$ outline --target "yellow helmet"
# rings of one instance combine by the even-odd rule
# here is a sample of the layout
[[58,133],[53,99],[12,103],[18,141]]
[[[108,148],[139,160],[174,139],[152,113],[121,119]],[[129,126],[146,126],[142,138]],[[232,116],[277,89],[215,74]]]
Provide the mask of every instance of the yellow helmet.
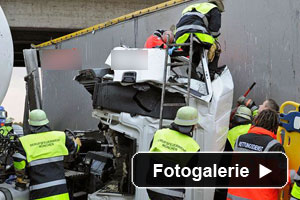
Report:
[[222,0],[208,0],[208,3],[212,3],[215,4],[220,12],[224,12],[224,5]]

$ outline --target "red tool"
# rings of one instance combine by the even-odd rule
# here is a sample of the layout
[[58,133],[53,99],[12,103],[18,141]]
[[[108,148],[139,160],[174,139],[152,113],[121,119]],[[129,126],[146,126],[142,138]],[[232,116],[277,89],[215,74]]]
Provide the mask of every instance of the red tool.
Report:
[[[244,95],[242,96],[246,98],[249,93],[253,88],[256,84],[256,82],[254,82],[248,89],[244,94]],[[230,121],[231,121],[235,113],[236,113],[237,109],[240,105],[240,103],[238,102],[236,107],[231,113],[230,117]]]

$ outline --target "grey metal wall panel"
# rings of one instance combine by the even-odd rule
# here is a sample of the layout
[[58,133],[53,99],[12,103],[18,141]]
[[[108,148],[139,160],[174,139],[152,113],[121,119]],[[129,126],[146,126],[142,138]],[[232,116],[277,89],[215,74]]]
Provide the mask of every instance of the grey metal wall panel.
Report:
[[[64,130],[65,128],[78,129],[92,129],[97,127],[98,121],[91,117],[92,109],[92,104],[91,95],[85,90],[83,86],[72,79],[79,73],[75,70],[42,70],[43,82],[43,107],[47,113],[52,127],[59,130]],[[130,46],[134,45],[134,22],[127,22],[99,31],[97,31],[93,34],[84,35],[64,42],[58,45],[57,48],[64,49],[76,48],[81,52],[83,69],[89,68],[104,67],[104,63],[112,48],[121,44],[125,44]],[[44,49],[48,49],[55,48],[52,46]],[[41,66],[43,66],[43,58],[41,61]],[[40,53],[44,53],[42,49]]]
[[226,3],[226,11],[223,16],[221,41],[223,49],[222,59],[221,63],[228,65],[232,73],[235,85],[235,99],[246,91],[253,81],[258,82],[250,96],[256,100],[257,104],[262,103],[265,98],[273,98],[281,104],[285,101],[290,100],[299,101],[300,93],[300,81],[297,77],[300,73],[299,60],[300,62],[299,41],[300,19],[299,15],[300,5],[300,1],[296,0],[250,0],[228,0]]
[[[220,40],[223,51],[221,57],[220,64],[228,64],[233,76],[235,85],[235,99],[240,95],[256,80],[257,85],[250,95],[259,104],[266,98],[272,97],[280,103],[287,100],[299,101],[300,93],[300,82],[297,78],[300,73],[299,63],[300,59],[299,43],[300,1],[295,0],[225,0],[225,12],[222,17],[222,26]],[[134,47],[142,47],[147,37],[156,29],[161,28],[166,29],[177,22],[184,7],[190,4],[204,1],[195,1],[187,3],[136,18],[108,28],[62,42],[57,46],[63,49],[68,48],[78,48],[82,52],[84,68],[101,67],[110,51],[113,47],[122,44]],[[83,129],[96,127],[96,123],[91,117],[91,103],[90,96],[83,87],[71,79],[78,72],[72,71],[43,71],[43,92],[44,106],[49,115],[54,127],[62,129],[66,127]]]

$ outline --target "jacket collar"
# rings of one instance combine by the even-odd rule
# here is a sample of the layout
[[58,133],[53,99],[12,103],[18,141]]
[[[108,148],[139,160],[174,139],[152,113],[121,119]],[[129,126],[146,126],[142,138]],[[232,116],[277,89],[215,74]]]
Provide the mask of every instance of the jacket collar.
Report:
[[50,127],[48,125],[45,125],[41,126],[30,126],[30,133],[40,133],[47,132],[51,131]]
[[272,132],[261,127],[257,127],[253,125],[249,130],[248,133],[252,133],[256,134],[267,135],[273,138],[274,139],[276,139],[277,138],[275,134]]
[[170,129],[177,131],[181,133],[190,137],[192,137],[192,132],[193,126],[182,126],[178,125],[173,122],[171,125]]
[[251,120],[246,119],[238,116],[234,116],[231,122],[232,127],[231,128],[241,125],[251,124],[252,123]]

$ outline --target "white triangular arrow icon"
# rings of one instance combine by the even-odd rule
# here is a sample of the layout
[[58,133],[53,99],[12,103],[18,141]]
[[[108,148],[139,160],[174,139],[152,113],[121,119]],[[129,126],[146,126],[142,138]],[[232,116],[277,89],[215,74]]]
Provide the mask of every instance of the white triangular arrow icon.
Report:
[[261,178],[272,172],[273,171],[260,164],[259,165],[259,178]]

